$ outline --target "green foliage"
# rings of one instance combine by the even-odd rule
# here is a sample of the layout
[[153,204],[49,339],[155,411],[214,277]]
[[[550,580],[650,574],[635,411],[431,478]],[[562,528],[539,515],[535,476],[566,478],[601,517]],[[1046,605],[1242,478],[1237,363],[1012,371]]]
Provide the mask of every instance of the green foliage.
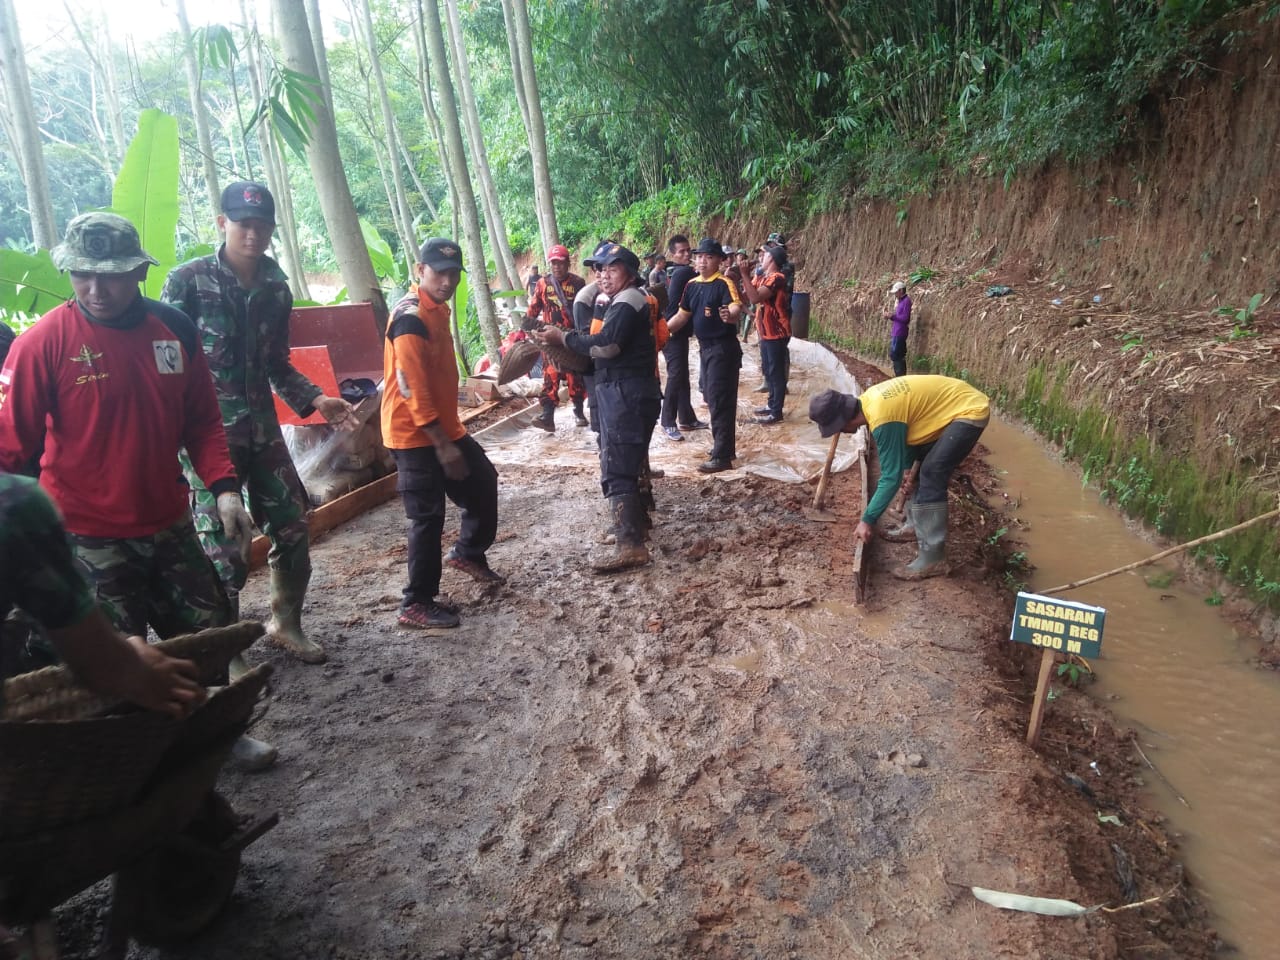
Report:
[[405,279],[405,269],[383,237],[365,219],[359,221],[363,237],[376,275],[381,279],[390,281],[396,285],[403,286]]
[[137,132],[130,144],[112,193],[112,210],[133,223],[138,230],[143,248],[159,261],[159,266],[151,268],[142,287],[145,296],[158,298],[168,271],[176,264],[176,228],[179,214],[178,197],[179,178],[178,127],[175,118],[159,110],[149,109],[139,115]]
[[5,321],[19,333],[37,318],[73,296],[68,276],[60,271],[53,263],[48,252],[43,250],[30,254],[10,249],[0,249],[0,321]]
[[1157,589],[1164,589],[1168,587],[1172,584],[1175,577],[1174,571],[1168,570],[1159,570],[1145,576],[1145,583],[1150,587]]
[[1206,597],[1204,601],[1206,605],[1217,607],[1222,605],[1224,602],[1224,598],[1220,591],[1215,589],[1210,596]]
[[909,274],[908,279],[911,284],[918,284],[932,279],[937,276],[937,271],[927,267],[919,267]]
[[1057,677],[1065,679],[1067,686],[1079,687],[1083,679],[1094,677],[1087,660],[1075,655],[1070,655],[1068,660],[1059,664],[1056,669]]
[[246,133],[252,132],[259,123],[265,123],[298,158],[305,159],[305,153],[315,121],[314,106],[321,103],[323,95],[320,80],[291,69],[272,60],[263,98],[248,121]]
[[1255,331],[1252,329],[1255,315],[1264,298],[1264,293],[1255,293],[1244,308],[1237,309],[1227,305],[1218,308],[1215,312],[1219,315],[1231,317],[1234,323],[1230,336],[1231,340],[1255,335]]

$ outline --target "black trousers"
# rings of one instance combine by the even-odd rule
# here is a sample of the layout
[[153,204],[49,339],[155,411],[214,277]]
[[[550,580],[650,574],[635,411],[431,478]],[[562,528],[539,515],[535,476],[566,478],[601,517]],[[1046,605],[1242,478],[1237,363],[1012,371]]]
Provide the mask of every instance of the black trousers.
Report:
[[954,421],[944,429],[937,440],[925,448],[926,452],[921,463],[914,502],[922,504],[946,502],[949,479],[956,468],[967,456],[976,444],[986,426]]
[[638,494],[640,473],[646,464],[649,445],[659,412],[661,401],[656,378],[636,377],[602,381],[597,377],[594,387],[600,410],[600,440],[601,486],[604,497],[609,498]]
[[731,331],[730,335],[708,340],[700,340],[702,389],[709,409],[713,442],[711,459],[731,460],[736,458],[736,413],[738,384],[742,353],[738,339]]
[[759,344],[762,371],[768,390],[767,406],[771,416],[782,417],[787,385],[789,345],[789,337],[770,340],[760,339]]
[[455,442],[468,467],[468,476],[458,481],[447,479],[432,447],[392,450],[398,469],[397,489],[401,496],[410,525],[408,536],[408,583],[403,592],[403,607],[415,603],[431,603],[439,592],[442,568],[441,541],[444,525],[446,496],[461,509],[460,535],[453,549],[463,558],[484,561],[487,550],[495,540],[498,520],[497,499],[498,484],[496,471],[480,444],[468,435]]
[[672,336],[662,350],[666,361],[667,378],[662,397],[661,420],[663,428],[694,424],[697,418],[691,403],[691,391],[688,360],[690,338]]
[[907,337],[890,337],[889,357],[892,363],[895,377],[904,376],[907,370],[906,365]]

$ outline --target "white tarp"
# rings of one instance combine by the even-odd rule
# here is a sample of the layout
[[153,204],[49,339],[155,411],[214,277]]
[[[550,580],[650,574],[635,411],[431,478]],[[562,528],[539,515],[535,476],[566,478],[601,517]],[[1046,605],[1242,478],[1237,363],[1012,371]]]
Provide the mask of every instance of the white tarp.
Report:
[[[753,343],[745,346],[739,381],[735,469],[713,475],[724,480],[750,473],[790,483],[807,482],[819,476],[831,441],[822,437],[808,415],[809,398],[829,388],[857,395],[861,388],[840,362],[824,345],[793,338],[790,344],[791,367],[788,393],[784,406],[784,422],[767,427],[752,423],[753,411],[765,404],[765,394],[753,392],[762,381],[758,347]],[[539,463],[550,465],[598,467],[599,460],[594,435],[589,428],[575,426],[571,405],[563,403],[557,408],[555,435],[528,425],[538,412],[537,406],[492,425],[478,437],[494,464]],[[656,427],[650,449],[650,465],[664,470],[669,477],[699,477],[697,466],[710,457],[711,439],[710,430],[687,432],[682,443],[669,439]],[[850,468],[855,462],[865,430],[853,435],[843,434],[832,467],[835,473]],[[699,363],[696,338],[691,344],[690,369],[694,407],[700,420],[707,421],[710,416],[697,388]]]

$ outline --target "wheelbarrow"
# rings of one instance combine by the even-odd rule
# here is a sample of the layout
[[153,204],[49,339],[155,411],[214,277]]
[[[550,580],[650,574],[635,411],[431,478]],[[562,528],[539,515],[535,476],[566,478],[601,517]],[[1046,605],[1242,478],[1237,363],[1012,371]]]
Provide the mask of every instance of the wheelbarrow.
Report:
[[[278,814],[242,819],[213,787],[235,741],[245,732],[271,669],[263,664],[226,686],[211,690],[207,701],[181,722],[105,700],[79,686],[65,667],[49,668],[6,681],[0,721],[0,924],[26,926],[21,956],[55,960],[58,948],[51,913],[56,906],[106,877],[113,877],[110,913],[100,958],[123,960],[131,938],[147,945],[168,945],[190,938],[210,923],[228,902],[238,873],[242,850],[277,823]],[[228,661],[264,633],[262,624],[245,622],[159,643],[166,653],[194,661],[205,685],[225,677]]]

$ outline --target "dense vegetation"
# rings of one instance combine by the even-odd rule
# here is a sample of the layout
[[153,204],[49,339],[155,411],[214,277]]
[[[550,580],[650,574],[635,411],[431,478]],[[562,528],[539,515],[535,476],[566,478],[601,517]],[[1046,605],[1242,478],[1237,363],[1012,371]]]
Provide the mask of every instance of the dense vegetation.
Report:
[[[1142,131],[1144,101],[1164,78],[1196,68],[1206,26],[1221,21],[1241,0],[1038,2],[879,3],[872,0],[818,0],[810,3],[662,0],[639,6],[613,0],[561,0],[529,7],[562,238],[570,244],[617,232],[648,245],[667,213],[690,218],[778,192],[786,197],[778,213],[796,220],[859,193],[900,199],[959,169],[1006,177],[1055,157],[1070,161],[1101,154]],[[43,46],[28,62],[59,221],[107,203],[123,144],[114,142],[101,70],[110,60],[120,81],[119,113],[127,137],[142,109],[156,106],[179,117],[183,127],[181,246],[214,238],[201,202],[200,173],[177,33],[130,51],[92,20],[62,45]],[[538,248],[529,152],[513,94],[508,47],[498,0],[481,0],[461,7],[485,138],[514,248]],[[327,35],[337,127],[347,175],[361,215],[396,248],[369,65],[350,18]],[[217,45],[217,28],[196,32],[203,57],[203,96],[216,120],[215,153],[225,176],[262,175],[258,142],[243,132],[256,108],[248,78],[250,44],[273,71],[274,49],[250,23],[228,24],[229,49]],[[448,192],[415,84],[412,14],[404,2],[375,2],[372,6],[380,58],[417,183],[434,208],[418,216],[418,232],[451,230]],[[21,180],[11,150],[0,157],[0,243],[29,244]],[[300,245],[312,270],[332,267],[313,191],[297,190]],[[306,183],[306,165],[289,157],[294,184]]]

